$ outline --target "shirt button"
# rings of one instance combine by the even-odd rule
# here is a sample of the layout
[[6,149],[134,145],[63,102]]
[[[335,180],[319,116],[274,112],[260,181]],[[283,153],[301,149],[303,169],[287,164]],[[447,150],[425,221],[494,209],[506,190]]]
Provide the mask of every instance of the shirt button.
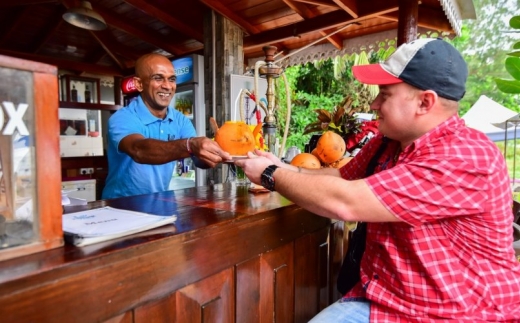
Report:
[[378,280],[379,278],[378,274],[375,274],[374,277],[375,280]]

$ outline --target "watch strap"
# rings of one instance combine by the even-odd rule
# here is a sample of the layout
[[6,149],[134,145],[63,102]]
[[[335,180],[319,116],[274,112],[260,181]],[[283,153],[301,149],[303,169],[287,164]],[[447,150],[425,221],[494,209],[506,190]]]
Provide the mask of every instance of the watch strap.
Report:
[[261,175],[261,182],[262,186],[271,191],[275,191],[275,180],[273,175],[274,171],[279,167],[275,165],[269,165],[263,172]]

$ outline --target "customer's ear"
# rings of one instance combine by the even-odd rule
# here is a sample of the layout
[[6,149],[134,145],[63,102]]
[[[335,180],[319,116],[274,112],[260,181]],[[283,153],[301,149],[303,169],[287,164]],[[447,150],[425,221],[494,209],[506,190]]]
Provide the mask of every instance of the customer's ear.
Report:
[[429,112],[436,104],[439,98],[436,92],[432,90],[423,90],[425,91],[421,91],[419,95],[420,103],[419,113],[421,114],[425,114]]

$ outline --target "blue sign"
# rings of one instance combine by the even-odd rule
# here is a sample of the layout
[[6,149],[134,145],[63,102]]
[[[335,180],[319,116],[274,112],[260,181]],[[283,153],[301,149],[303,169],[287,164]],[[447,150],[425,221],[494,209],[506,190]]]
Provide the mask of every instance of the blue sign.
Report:
[[177,84],[179,85],[187,82],[192,81],[193,77],[194,77],[193,66],[193,61],[192,57],[187,57],[178,59],[172,61],[177,77]]

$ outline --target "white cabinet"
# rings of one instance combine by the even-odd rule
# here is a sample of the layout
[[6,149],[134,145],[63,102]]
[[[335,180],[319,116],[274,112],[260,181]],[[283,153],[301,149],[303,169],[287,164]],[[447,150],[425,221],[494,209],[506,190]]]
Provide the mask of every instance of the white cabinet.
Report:
[[61,157],[72,157],[99,156],[103,155],[103,142],[101,124],[101,112],[97,110],[59,108],[60,128],[60,153]]
[[61,157],[68,157],[95,156],[99,156],[103,155],[103,142],[102,137],[73,136],[60,136],[60,153]]

